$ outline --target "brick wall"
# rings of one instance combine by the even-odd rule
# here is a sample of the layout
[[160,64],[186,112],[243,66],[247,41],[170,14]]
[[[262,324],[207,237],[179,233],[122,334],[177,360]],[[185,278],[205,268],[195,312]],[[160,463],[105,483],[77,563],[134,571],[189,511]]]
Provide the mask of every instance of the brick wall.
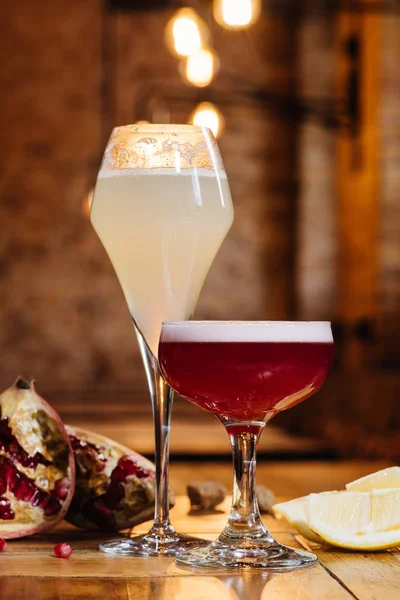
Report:
[[[136,120],[139,94],[147,86],[155,86],[154,101],[159,114],[169,113],[172,121],[184,121],[194,104],[179,76],[176,62],[164,48],[163,34],[169,13],[105,15],[101,0],[56,0],[50,4],[22,0],[2,6],[0,48],[5,59],[0,70],[1,165],[0,188],[0,346],[1,350],[0,385],[5,387],[19,372],[34,374],[42,388],[142,387],[144,379],[128,311],[111,266],[82,209],[82,200],[93,185],[105,140],[112,126]],[[196,315],[200,318],[266,319],[295,317],[332,318],[335,306],[335,230],[332,164],[335,138],[312,123],[299,128],[252,103],[240,105],[233,100],[222,107],[226,117],[226,132],[220,143],[231,184],[236,213],[236,221],[211,270],[200,299]],[[215,88],[224,89],[229,84],[229,70],[282,94],[293,91],[329,95],[332,88],[332,25],[320,19],[305,20],[298,33],[298,52],[290,27],[275,16],[266,19],[248,35],[227,33],[215,26],[214,41],[224,67]],[[398,20],[390,20],[385,44],[387,111],[383,127],[390,142],[383,156],[384,196],[382,235],[382,272],[385,306],[398,311],[395,257],[398,246],[393,218],[398,216],[398,127],[393,127],[398,86],[396,63]],[[164,99],[179,90],[186,99],[169,104]],[[293,229],[292,215],[298,215],[298,229]],[[292,286],[294,261],[298,266],[296,280]],[[297,257],[292,253],[295,246],[300,247]]]

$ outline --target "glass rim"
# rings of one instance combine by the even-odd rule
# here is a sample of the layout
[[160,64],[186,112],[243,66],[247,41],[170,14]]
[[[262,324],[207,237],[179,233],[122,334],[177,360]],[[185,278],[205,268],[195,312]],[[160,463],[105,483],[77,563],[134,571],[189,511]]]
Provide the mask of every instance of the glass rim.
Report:
[[263,325],[280,325],[278,326],[287,325],[293,326],[298,325],[327,325],[331,326],[331,321],[283,321],[279,320],[261,321],[231,320],[183,320],[179,321],[162,321],[162,326],[185,326],[189,325],[191,326],[195,325],[230,326],[243,326],[254,325],[258,326]]
[[187,124],[161,124],[147,123],[145,124],[128,124],[114,127],[112,131],[127,130],[133,130],[134,132],[160,134],[171,133],[184,134],[203,133],[205,131],[213,136],[212,130],[206,126]]

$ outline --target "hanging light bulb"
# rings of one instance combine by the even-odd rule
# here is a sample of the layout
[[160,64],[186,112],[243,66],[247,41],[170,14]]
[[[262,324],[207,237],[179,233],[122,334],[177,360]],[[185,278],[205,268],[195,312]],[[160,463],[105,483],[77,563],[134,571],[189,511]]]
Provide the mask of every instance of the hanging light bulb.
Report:
[[209,36],[209,32],[206,24],[197,14],[192,8],[182,8],[176,12],[167,24],[165,36],[167,46],[173,54],[179,57],[186,57],[199,52],[203,45],[207,43]]
[[208,127],[213,133],[216,138],[221,135],[225,124],[225,120],[220,110],[213,104],[209,102],[202,102],[194,109],[189,118],[189,123],[200,126]]
[[213,79],[219,66],[219,62],[217,54],[211,48],[203,48],[198,52],[188,57],[186,61],[182,66],[184,78],[190,83],[198,87],[205,87],[209,85]]
[[257,21],[261,14],[262,4],[262,0],[214,0],[213,9],[214,17],[219,24],[227,29],[238,30],[248,28]]

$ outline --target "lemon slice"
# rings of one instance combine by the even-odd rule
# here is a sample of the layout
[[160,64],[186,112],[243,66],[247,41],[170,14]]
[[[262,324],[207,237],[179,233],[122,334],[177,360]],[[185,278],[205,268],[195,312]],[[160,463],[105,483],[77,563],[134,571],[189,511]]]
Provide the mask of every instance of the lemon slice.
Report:
[[309,528],[325,542],[343,548],[370,551],[400,546],[400,489],[389,489],[387,490],[376,490],[372,492],[359,492],[351,491],[335,492],[328,494],[310,494],[309,499]]
[[319,543],[323,542],[322,538],[312,531],[309,526],[309,496],[305,497],[301,497],[287,502],[276,504],[273,507],[274,514],[279,517],[283,517],[287,519],[291,525],[295,527],[304,538]]
[[379,471],[356,480],[347,484],[346,485],[346,489],[350,491],[369,492],[376,489],[400,488],[400,467],[394,466]]

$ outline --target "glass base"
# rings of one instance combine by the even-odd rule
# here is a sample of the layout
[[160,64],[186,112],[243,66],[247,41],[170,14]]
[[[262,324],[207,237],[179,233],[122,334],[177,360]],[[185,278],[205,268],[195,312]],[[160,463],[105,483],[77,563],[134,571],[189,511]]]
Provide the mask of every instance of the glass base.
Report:
[[208,569],[260,569],[279,572],[295,570],[313,565],[317,560],[317,556],[312,553],[300,550],[294,550],[275,541],[271,542],[271,538],[267,535],[266,539],[248,540],[243,539],[232,542],[222,542],[218,539],[210,545],[185,552],[179,554],[176,559],[177,564],[181,566]]
[[183,551],[193,548],[207,545],[210,542],[199,538],[177,533],[171,527],[171,530],[161,531],[150,530],[147,534],[135,536],[131,538],[120,539],[103,542],[99,547],[102,552],[113,555],[119,555],[137,557],[147,557],[174,556]]

